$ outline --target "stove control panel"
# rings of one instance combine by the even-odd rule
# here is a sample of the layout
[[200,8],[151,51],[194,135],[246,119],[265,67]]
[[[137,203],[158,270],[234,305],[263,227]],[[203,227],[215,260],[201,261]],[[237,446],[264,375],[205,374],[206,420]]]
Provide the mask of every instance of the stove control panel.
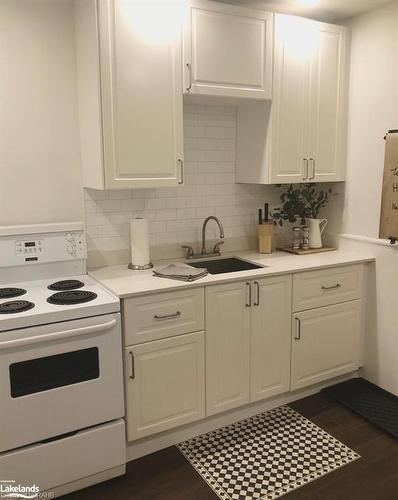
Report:
[[73,228],[72,230],[58,230],[46,233],[17,234],[11,235],[0,235],[0,253],[2,256],[0,267],[9,267],[29,264],[72,261],[82,260],[87,258],[86,245],[83,229],[77,229]]
[[22,255],[30,256],[39,255],[43,253],[45,248],[44,244],[44,240],[40,239],[36,240],[31,240],[27,241],[23,240],[15,240],[15,250],[17,254]]

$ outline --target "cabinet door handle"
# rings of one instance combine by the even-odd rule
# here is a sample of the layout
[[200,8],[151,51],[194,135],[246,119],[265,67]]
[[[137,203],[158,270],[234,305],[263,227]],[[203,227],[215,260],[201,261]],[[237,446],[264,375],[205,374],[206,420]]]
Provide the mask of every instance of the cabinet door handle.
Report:
[[322,286],[322,290],[326,291],[331,290],[335,290],[341,288],[342,286],[341,284],[337,283],[336,285],[328,287]]
[[248,281],[248,283],[246,283],[246,288],[248,292],[246,304],[246,307],[251,307],[252,300],[252,296],[251,285]]
[[309,167],[309,162],[307,158],[305,158],[303,159],[304,165],[304,171],[303,180],[307,180],[308,179]]
[[161,321],[164,320],[168,320],[177,318],[181,316],[181,312],[179,311],[175,312],[177,313],[166,315],[156,315],[155,314],[154,319]]
[[256,280],[254,283],[254,284],[256,287],[256,299],[254,303],[254,306],[259,306],[260,304],[260,289],[259,284]]
[[310,158],[309,162],[310,161],[312,165],[312,176],[308,179],[310,180],[314,180],[315,178],[315,173],[316,165],[315,167],[316,163],[314,162],[316,162],[314,158]]
[[296,325],[296,331],[295,340],[301,340],[301,322],[300,318],[295,317]]
[[184,184],[184,160],[181,158],[179,158],[178,161],[180,165],[180,179],[177,183],[181,185]]
[[189,79],[189,83],[187,88],[186,89],[188,93],[189,93],[192,88],[192,70],[191,63],[186,63],[187,69],[188,69]]
[[134,353],[130,351],[129,354],[131,358],[131,373],[129,377],[130,379],[134,380],[135,378],[135,366]]

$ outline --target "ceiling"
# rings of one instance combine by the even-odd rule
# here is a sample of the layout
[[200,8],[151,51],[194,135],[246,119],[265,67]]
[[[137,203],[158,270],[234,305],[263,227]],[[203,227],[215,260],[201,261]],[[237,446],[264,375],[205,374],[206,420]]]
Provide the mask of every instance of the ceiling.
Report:
[[[227,3],[256,8],[267,9],[276,12],[288,13],[292,14],[301,15],[321,20],[339,20],[357,15],[387,3],[389,3],[389,0],[315,0],[245,0],[217,0]],[[313,4],[317,3],[317,6],[310,6],[311,2]]]

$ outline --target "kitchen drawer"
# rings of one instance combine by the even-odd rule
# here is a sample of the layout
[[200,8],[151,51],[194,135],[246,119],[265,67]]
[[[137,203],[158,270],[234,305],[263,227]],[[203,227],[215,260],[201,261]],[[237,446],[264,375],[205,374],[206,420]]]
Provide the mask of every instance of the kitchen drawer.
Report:
[[174,292],[168,292],[132,298],[123,300],[124,335],[126,345],[132,345],[150,341],[203,330],[204,326],[204,288],[195,288]]
[[122,419],[80,431],[75,434],[60,438],[50,442],[44,442],[0,454],[0,463],[1,479],[14,481],[14,484],[20,484],[26,486],[37,485],[41,491],[50,490],[112,468],[125,464],[126,460],[125,429],[125,422]]
[[351,266],[343,266],[320,270],[298,273],[293,276],[293,311],[295,312],[339,303],[361,298],[362,294],[363,265],[353,265]]

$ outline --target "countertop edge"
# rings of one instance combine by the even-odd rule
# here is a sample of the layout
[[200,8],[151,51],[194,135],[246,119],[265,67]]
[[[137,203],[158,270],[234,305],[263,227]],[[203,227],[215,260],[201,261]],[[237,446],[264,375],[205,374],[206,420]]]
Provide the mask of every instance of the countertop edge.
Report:
[[[285,267],[275,264],[275,270],[272,269],[272,265],[257,270],[235,273],[215,275],[209,275],[203,280],[199,280],[192,282],[185,282],[169,280],[162,278],[157,278],[163,281],[163,285],[157,288],[152,285],[148,286],[142,285],[142,289],[137,289],[130,292],[120,291],[120,286],[112,286],[110,282],[120,279],[124,279],[120,276],[110,276],[105,278],[100,276],[105,270],[112,273],[112,269],[120,270],[122,266],[112,266],[93,271],[89,271],[89,275],[98,281],[109,290],[118,296],[120,300],[140,296],[149,295],[159,293],[183,290],[189,288],[195,288],[204,287],[245,280],[252,280],[281,275],[286,274],[298,274],[296,273],[330,268],[344,266],[374,262],[376,260],[374,256],[349,256],[344,255],[341,260],[321,263],[314,263],[307,266],[303,266],[303,256],[291,256],[290,260],[295,261],[297,258],[297,263]],[[257,260],[246,255],[236,252],[235,255],[255,263],[264,264],[261,258]],[[139,277],[144,277],[152,278],[152,272],[144,271],[137,271],[140,273],[147,273]],[[169,286],[164,284],[170,281]]]

